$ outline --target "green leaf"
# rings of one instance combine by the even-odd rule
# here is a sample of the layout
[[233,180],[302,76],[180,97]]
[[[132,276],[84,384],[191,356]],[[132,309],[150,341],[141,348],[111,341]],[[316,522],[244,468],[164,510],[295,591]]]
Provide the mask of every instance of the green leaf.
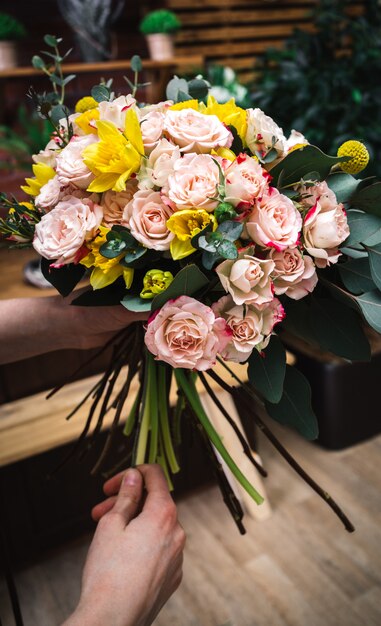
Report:
[[181,79],[176,76],[168,82],[166,89],[166,95],[167,99],[172,100],[176,103],[178,97],[179,91],[188,92],[188,84],[185,79]]
[[212,241],[211,242],[207,240],[207,238],[203,235],[199,237],[198,242],[198,247],[203,250],[213,253],[217,251],[216,242]]
[[92,96],[97,102],[108,101],[110,100],[110,91],[106,86],[106,85],[101,84],[94,86],[91,90],[91,94]]
[[47,45],[51,47],[57,47],[57,45],[63,40],[60,38],[58,38],[52,35],[47,34],[47,35],[44,36],[44,41],[46,44]]
[[342,280],[346,288],[353,294],[357,295],[374,289],[374,284],[371,275],[370,266],[368,257],[353,259],[345,263],[337,265]]
[[236,259],[238,256],[238,252],[236,246],[231,242],[227,240],[225,240],[221,242],[221,243],[218,247],[218,252],[223,258],[228,259]]
[[53,124],[57,125],[61,119],[66,118],[70,113],[69,109],[65,106],[60,104],[57,104],[52,107],[50,115]]
[[359,190],[355,193],[351,199],[351,204],[354,208],[359,209],[364,211],[381,217],[381,182],[376,182],[363,188]]
[[202,100],[206,98],[208,94],[209,88],[209,84],[203,79],[196,79],[198,78],[188,81],[188,92],[191,97],[198,100]]
[[356,297],[356,300],[366,320],[377,332],[381,333],[381,294],[378,290],[374,290]]
[[139,55],[133,55],[130,61],[130,66],[133,72],[141,72],[143,68],[142,61]]
[[301,149],[295,150],[290,153],[279,163],[275,167],[271,169],[271,175],[273,178],[272,184],[278,187],[281,178],[281,187],[291,185],[299,182],[304,176],[312,171],[317,172],[321,180],[325,180],[330,172],[333,165],[340,162],[348,160],[348,157],[332,157],[325,154],[318,148],[312,145],[308,145]]
[[124,251],[127,246],[126,242],[120,239],[112,239],[103,244],[102,245],[99,250],[100,254],[104,257],[108,259],[112,259],[117,257]]
[[328,176],[327,183],[330,189],[334,192],[339,203],[342,202],[344,203],[350,201],[351,197],[354,193],[359,185],[359,181],[349,174],[342,172],[338,172]]
[[32,58],[31,63],[32,61],[32,65],[35,69],[39,69],[41,70],[45,68],[46,66],[45,62],[44,61],[40,56],[36,55],[35,54]]
[[230,148],[233,152],[237,155],[243,152],[244,149],[242,140],[239,135],[237,129],[232,125],[228,125],[228,127],[233,136],[233,142]]
[[177,298],[182,295],[186,295],[191,296],[198,291],[209,284],[209,280],[201,270],[194,264],[188,265],[177,273],[173,281],[165,291],[155,297],[152,302],[152,311],[162,307],[168,300]]
[[41,260],[41,271],[46,280],[55,287],[60,294],[65,297],[71,293],[76,285],[81,280],[87,270],[83,265],[77,264],[69,264],[59,268],[50,267],[52,262],[53,261],[43,258]]
[[313,440],[317,438],[318,434],[318,425],[316,417],[311,406],[311,391],[309,383],[303,375],[296,368],[287,365],[283,393],[281,400],[276,404],[265,401],[266,409],[270,417],[282,424],[292,427],[308,440]]
[[378,231],[380,232],[380,238],[381,236],[381,217],[380,217],[355,210],[349,210],[347,213],[347,219],[350,230],[350,234],[343,244],[346,247],[356,245],[367,240],[367,239]]
[[273,335],[265,351],[261,353],[254,349],[249,359],[248,374],[249,381],[258,392],[268,401],[275,404],[279,402],[282,396],[284,379],[286,370],[286,352],[282,343],[276,335]]
[[143,299],[138,296],[132,295],[127,295],[121,300],[121,304],[128,310],[134,312],[143,312],[151,310],[151,305],[152,301]]
[[263,163],[270,163],[274,161],[278,157],[278,153],[276,149],[274,148],[272,148],[269,152],[268,151],[264,157],[259,153],[257,153],[257,157],[259,154],[259,160]]
[[200,237],[205,237],[206,233],[212,232],[212,224],[208,223],[207,226],[194,236],[191,240],[191,245],[196,249],[200,247],[199,245],[199,241]]
[[67,76],[66,76],[63,81],[63,85],[65,86],[74,79],[76,78],[76,76],[75,74],[71,74]]
[[219,254],[218,252],[214,252],[204,251],[202,255],[202,263],[206,270],[212,270],[212,269],[216,262],[220,261],[222,258]]
[[147,250],[148,249],[144,247],[139,245],[137,246],[129,249],[125,255],[124,257],[124,261],[127,265],[132,266],[133,266],[134,262],[139,260],[142,256],[146,254]]
[[241,222],[229,220],[226,220],[220,224],[217,229],[219,233],[223,233],[225,239],[231,242],[235,242],[239,238],[242,233],[243,228],[243,224]]
[[192,100],[192,97],[186,92],[182,90],[177,91],[177,95],[176,102],[184,102],[190,100]]
[[367,251],[369,255],[370,269],[373,280],[377,288],[381,291],[381,244],[373,246],[365,246]]
[[334,300],[314,297],[311,308],[311,324],[315,335],[322,349],[329,351],[341,357],[351,360],[369,361],[370,357],[370,348],[361,326],[361,321],[357,314],[351,309]]

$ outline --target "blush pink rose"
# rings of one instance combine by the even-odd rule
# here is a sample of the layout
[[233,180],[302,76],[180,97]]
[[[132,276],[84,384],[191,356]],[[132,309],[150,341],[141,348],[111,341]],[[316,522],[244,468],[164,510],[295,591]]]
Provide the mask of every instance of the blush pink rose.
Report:
[[156,110],[147,113],[141,120],[140,125],[145,152],[146,154],[150,154],[157,145],[161,138],[163,133],[164,120],[165,116],[162,112]]
[[32,159],[34,163],[43,163],[53,168],[57,167],[56,166],[56,155],[61,151],[57,143],[56,139],[51,139],[43,150],[41,150],[36,154],[32,155]]
[[89,134],[81,137],[73,136],[68,144],[56,157],[56,169],[59,182],[61,186],[69,185],[73,185],[78,188],[85,190],[94,178],[93,174],[85,164],[82,158],[82,151],[89,145],[99,140],[94,134]]
[[136,105],[136,101],[130,93],[126,96],[120,96],[111,101],[103,101],[98,104],[99,114],[99,119],[102,121],[107,121],[113,123],[119,130],[124,131],[125,125],[126,111],[132,107],[138,114],[138,109]]
[[168,198],[169,202],[173,208],[179,210],[187,208],[192,208],[203,209],[208,211],[212,211],[218,206],[218,198],[216,201],[217,187],[219,183],[219,169],[217,164],[213,158],[209,155],[200,155],[191,153],[185,155],[174,163],[173,169],[173,173],[169,175],[167,184],[163,188],[163,195]]
[[268,186],[269,174],[263,169],[258,160],[245,154],[237,157],[226,170],[225,175],[225,186],[226,194],[225,201],[230,203],[235,207],[244,209],[252,206],[256,199],[260,198],[268,192]]
[[126,183],[126,189],[121,192],[117,192],[110,190],[106,191],[102,196],[101,204],[103,211],[103,223],[110,228],[114,225],[127,225],[123,216],[125,208],[132,199],[138,188],[137,179],[130,178]]
[[275,294],[280,295],[286,293],[288,297],[297,300],[302,298],[313,291],[318,281],[315,266],[311,257],[302,254],[298,248],[288,249],[281,251],[271,250],[268,257],[275,262],[275,267],[272,274],[275,290]]
[[149,190],[138,190],[132,199],[125,208],[123,215],[123,219],[130,229],[132,235],[145,247],[157,250],[168,250],[171,242],[175,235],[168,230],[166,223],[173,213],[170,207],[163,203],[160,192]]
[[40,255],[48,259],[56,261],[55,266],[65,265],[76,261],[78,252],[85,242],[93,239],[97,232],[103,216],[102,208],[88,199],[79,199],[72,196],[66,196],[50,212],[43,216],[40,222],[36,225],[33,246]]
[[166,139],[161,139],[152,151],[147,159],[143,160],[142,165],[137,175],[140,189],[149,189],[155,187],[162,187],[167,183],[169,175],[173,173],[175,162],[181,157],[180,148]]
[[50,179],[47,183],[41,187],[40,192],[35,199],[35,204],[37,207],[45,209],[45,211],[51,210],[58,202],[61,196],[61,188],[58,179],[57,175]]
[[214,149],[221,147],[229,148],[233,142],[233,138],[232,134],[220,120],[214,115],[205,115],[191,108],[180,110],[171,110],[167,111],[164,122],[164,129],[165,133],[176,145],[180,146],[182,152],[186,152],[207,153]]
[[274,268],[274,262],[271,260],[265,260],[254,257],[249,253],[254,251],[252,247],[240,252],[238,260],[226,260],[216,267],[216,271],[222,285],[226,292],[230,293],[235,304],[239,305],[246,304],[254,304],[259,307],[269,302],[273,299],[273,287],[271,278],[271,274]]
[[186,296],[181,296],[176,299],[168,301],[160,310],[149,319],[145,339],[145,343],[149,351],[156,356],[156,360],[163,361],[176,368],[196,369],[202,371],[209,369],[215,365],[217,354],[222,352],[230,340],[231,332],[222,318],[215,315],[212,309],[193,298]]
[[302,222],[301,216],[291,200],[274,188],[269,188],[270,193],[266,195],[261,199],[257,201],[250,214],[246,224],[246,231],[249,237],[257,244],[264,247],[272,247],[278,250],[284,250],[289,247],[295,247],[298,243]]
[[333,191],[329,189],[325,181],[318,185],[307,189],[303,188],[299,190],[304,197],[301,202],[307,207],[311,207],[304,218],[303,231],[304,246],[308,253],[315,258],[315,262],[318,267],[323,268],[328,265],[336,263],[341,254],[337,248],[348,237],[350,233],[345,210],[343,204],[337,202],[336,196]]

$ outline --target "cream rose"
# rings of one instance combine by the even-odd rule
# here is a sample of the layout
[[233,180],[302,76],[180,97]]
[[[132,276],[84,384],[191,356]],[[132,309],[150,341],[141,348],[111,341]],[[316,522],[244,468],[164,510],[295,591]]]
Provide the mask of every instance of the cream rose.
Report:
[[170,207],[163,203],[160,192],[149,190],[139,190],[125,208],[123,215],[123,219],[130,229],[132,235],[142,244],[146,247],[161,251],[169,249],[172,240],[175,235],[168,230],[166,223],[173,212]]
[[272,247],[278,250],[284,250],[288,247],[293,247],[297,245],[302,224],[302,219],[300,214],[290,199],[274,188],[269,188],[269,193],[256,203],[250,215],[246,224],[246,231],[249,237],[256,243],[264,247]]
[[50,179],[47,183],[41,187],[40,192],[35,199],[35,205],[40,208],[47,210],[51,210],[56,205],[60,198],[61,194],[61,188],[58,179],[57,175]]
[[273,299],[273,290],[271,278],[271,274],[274,268],[274,262],[271,260],[265,260],[254,257],[250,253],[254,251],[252,247],[239,253],[238,260],[226,260],[216,267],[216,271],[219,277],[221,283],[226,292],[230,293],[235,304],[253,304],[260,306],[269,302]]
[[110,190],[105,192],[102,196],[101,204],[103,211],[103,223],[110,228],[114,225],[127,225],[123,216],[125,208],[132,199],[138,188],[136,179],[130,178],[126,183],[126,189],[121,192],[117,192]]
[[264,170],[256,159],[245,154],[242,154],[237,157],[225,171],[225,186],[226,194],[225,201],[228,202],[238,209],[245,209],[252,206],[256,199],[260,198],[268,192],[268,186],[269,174]]
[[143,142],[146,154],[150,154],[150,153],[157,145],[162,136],[163,132],[164,118],[164,114],[159,111],[153,111],[146,114],[141,120],[140,127],[141,129]]
[[323,268],[329,265],[337,262],[341,254],[337,247],[348,237],[350,233],[345,210],[343,204],[337,202],[337,198],[333,191],[329,189],[328,184],[324,181],[317,185],[309,188],[303,187],[299,188],[299,192],[302,197],[302,204],[309,209],[304,219],[303,232],[304,246],[308,253],[315,258],[315,262],[318,267]]
[[148,349],[159,361],[163,361],[176,368],[194,369],[204,371],[214,366],[217,354],[223,351],[231,337],[231,331],[221,317],[216,317],[212,309],[193,298],[186,296],[181,296],[177,299],[168,301],[162,308],[149,319],[145,339],[145,343]]
[[32,158],[34,163],[42,163],[51,167],[54,168],[56,167],[56,156],[60,150],[56,140],[52,138],[48,143],[44,149],[39,151],[38,153],[33,155]]
[[99,112],[99,119],[103,121],[107,121],[112,123],[120,130],[124,131],[125,127],[125,119],[127,110],[132,107],[138,112],[135,99],[129,94],[126,96],[121,96],[111,101],[106,101],[100,102],[98,106]]
[[59,182],[62,187],[70,184],[82,189],[86,189],[94,178],[93,174],[85,164],[82,158],[82,152],[87,146],[99,140],[95,135],[92,134],[81,137],[73,136],[68,144],[56,157],[56,169]]
[[55,260],[55,266],[68,264],[77,261],[77,254],[84,243],[94,238],[102,219],[102,208],[88,199],[79,199],[72,196],[66,196],[50,212],[43,216],[40,222],[36,225],[33,246],[40,255],[51,260]]
[[221,147],[229,148],[234,140],[232,134],[215,115],[205,115],[191,108],[180,110],[171,110],[167,111],[164,122],[164,130],[166,134],[176,145],[180,146],[182,152],[186,152],[207,153],[214,149]]
[[274,147],[279,156],[283,156],[285,150],[286,138],[281,128],[276,124],[272,118],[268,116],[259,108],[251,109],[247,109],[247,123],[246,142],[253,155],[257,151],[266,153]]
[[302,298],[313,291],[318,281],[315,266],[311,257],[305,255],[303,256],[298,248],[288,249],[281,251],[271,250],[269,254],[269,258],[274,261],[275,265],[272,275],[275,289],[275,294],[280,295],[285,293],[291,298],[297,300]]
[[217,195],[217,189],[219,182],[219,169],[214,159],[209,155],[186,154],[182,157],[174,162],[173,173],[169,175],[167,183],[163,189],[163,195],[167,197],[172,207],[178,210],[189,208],[203,209],[208,211],[212,211],[218,206],[218,200],[215,199]]
[[304,135],[298,131],[292,129],[290,135],[287,139],[285,146],[285,155],[290,151],[296,147],[308,145],[310,144]]
[[138,173],[139,189],[147,189],[155,187],[162,187],[167,183],[169,175],[173,173],[175,162],[181,157],[180,148],[166,139],[161,139],[148,157],[143,163]]

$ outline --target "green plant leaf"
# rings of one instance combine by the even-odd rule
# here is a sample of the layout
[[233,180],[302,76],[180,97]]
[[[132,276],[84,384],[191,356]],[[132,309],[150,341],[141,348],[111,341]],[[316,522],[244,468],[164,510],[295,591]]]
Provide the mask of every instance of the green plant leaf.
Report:
[[290,153],[279,163],[271,169],[271,175],[273,178],[273,185],[279,187],[279,182],[281,187],[298,183],[307,174],[313,171],[318,173],[320,180],[324,180],[330,172],[333,165],[340,162],[348,160],[348,157],[334,157],[326,155],[317,147],[311,145],[307,145],[303,148],[295,150]]
[[286,370],[286,351],[280,339],[275,335],[273,335],[267,348],[261,353],[254,349],[249,359],[248,374],[249,381],[258,392],[268,401],[275,404],[279,402],[282,396],[284,379]]
[[243,227],[243,223],[236,221],[228,220],[223,221],[218,227],[218,232],[223,234],[225,239],[231,242],[235,242],[239,238],[242,233]]
[[359,190],[355,193],[351,199],[351,204],[354,208],[359,209],[364,211],[381,217],[381,182],[376,182],[363,188]]
[[63,119],[69,116],[70,112],[68,108],[64,105],[59,104],[55,105],[51,108],[50,116],[53,123],[53,124],[57,125],[61,119]]
[[238,252],[236,247],[233,242],[224,239],[218,247],[218,252],[223,258],[228,259],[236,259],[238,256]]
[[41,70],[45,68],[46,66],[45,62],[44,61],[40,56],[36,55],[35,54],[32,58],[31,62],[33,67],[36,69],[40,69]]
[[367,251],[368,250],[371,275],[376,286],[381,291],[381,244],[372,246],[365,246]]
[[315,335],[322,349],[329,351],[341,357],[352,360],[368,361],[370,358],[370,348],[361,326],[361,320],[357,314],[351,309],[342,305],[337,301],[326,298],[317,298],[316,295],[313,299],[310,313],[311,317],[311,324]]
[[266,409],[270,417],[282,424],[289,426],[297,431],[308,440],[313,440],[317,438],[318,434],[318,425],[316,417],[311,406],[311,391],[309,383],[303,375],[296,368],[287,365],[284,383],[283,394],[281,400],[276,404],[265,401]]
[[340,264],[337,266],[342,280],[346,288],[353,294],[357,295],[374,289],[374,283],[371,274],[368,256],[362,258],[352,259],[346,263]]
[[374,290],[355,297],[358,304],[364,317],[371,327],[375,329],[379,333],[381,333],[381,294],[378,290]]
[[52,35],[46,34],[44,37],[44,41],[46,44],[47,45],[51,47],[56,47],[62,40],[62,38],[57,38],[57,37]]
[[177,298],[182,295],[186,295],[191,296],[198,291],[209,284],[209,280],[205,274],[194,264],[189,264],[177,273],[172,282],[165,291],[155,297],[152,302],[152,311],[162,307],[168,300]]
[[138,296],[132,295],[127,295],[121,300],[121,304],[128,310],[134,312],[143,312],[151,310],[151,306],[152,300],[143,299]]
[[69,264],[59,268],[50,267],[52,262],[53,261],[43,258],[41,260],[41,271],[46,280],[64,297],[70,294],[86,272],[86,268],[82,265],[78,264]]
[[130,66],[133,72],[141,72],[143,68],[142,61],[139,55],[133,55],[130,61]]
[[330,189],[334,192],[339,203],[341,202],[345,203],[350,201],[351,197],[354,193],[359,185],[359,181],[349,174],[342,172],[337,172],[329,175],[327,179],[327,183]]
[[381,217],[355,210],[349,210],[347,213],[347,219],[350,230],[350,234],[343,244],[344,247],[353,246],[365,241],[379,230],[381,238]]
[[102,245],[99,250],[100,254],[104,257],[108,259],[112,259],[117,257],[126,249],[127,245],[123,240],[119,239],[112,239],[103,244]]
[[198,78],[188,81],[188,92],[191,97],[195,99],[202,100],[206,98],[208,94],[209,88],[209,84],[203,79]]
[[176,103],[177,101],[179,91],[184,91],[182,92],[188,93],[188,84],[186,80],[179,78],[176,76],[170,80],[167,85],[166,90],[166,95],[167,99],[172,100]]
[[124,257],[124,261],[127,265],[132,266],[133,266],[135,262],[141,259],[141,257],[147,253],[147,248],[143,247],[144,246],[137,245],[137,246],[128,250]]
[[94,86],[91,90],[91,94],[92,96],[97,102],[108,101],[110,100],[110,91],[106,85],[101,84]]
[[212,270],[212,269],[216,262],[217,262],[223,259],[222,258],[219,254],[218,252],[214,252],[204,251],[202,255],[202,263],[206,270]]

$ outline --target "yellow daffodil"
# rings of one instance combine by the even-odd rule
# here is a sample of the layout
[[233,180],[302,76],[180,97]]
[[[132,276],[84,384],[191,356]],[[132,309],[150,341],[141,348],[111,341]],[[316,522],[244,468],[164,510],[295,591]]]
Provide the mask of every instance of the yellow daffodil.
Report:
[[191,254],[196,250],[191,243],[191,239],[211,223],[213,231],[217,229],[218,225],[214,215],[204,210],[190,209],[186,209],[175,212],[166,223],[168,229],[177,236],[171,241],[170,250],[173,260],[179,260]]
[[164,271],[157,269],[153,269],[148,271],[145,275],[143,279],[143,289],[140,294],[140,297],[144,299],[150,299],[154,298],[157,294],[161,293],[166,290],[174,278],[172,273],[168,271]]
[[86,134],[98,134],[98,129],[97,131],[96,123],[99,119],[99,109],[91,109],[84,112],[75,119],[76,125],[80,127]]
[[113,123],[106,121],[97,121],[98,134],[100,141],[87,146],[82,153],[83,160],[87,166],[96,177],[89,186],[87,191],[100,193],[111,189],[118,192],[124,191],[126,187],[126,182],[132,174],[139,170],[144,151],[144,147],[138,118],[135,111],[131,108],[126,112],[125,133],[120,132]]
[[86,244],[90,252],[79,262],[88,268],[93,268],[90,278],[90,283],[94,290],[103,288],[113,283],[118,277],[123,276],[127,288],[131,288],[134,272],[133,268],[127,268],[119,264],[124,255],[122,254],[112,259],[105,258],[100,252],[100,247],[107,241],[106,236],[110,229],[100,226],[100,232],[96,238],[91,242]]
[[91,96],[86,96],[77,101],[77,102],[75,106],[75,112],[78,113],[83,113],[88,111],[92,109],[96,109],[97,108],[99,103]]
[[345,162],[341,162],[339,165],[344,172],[354,175],[362,171],[368,165],[369,159],[369,154],[365,145],[359,141],[354,140],[350,140],[343,143],[339,148],[337,152],[337,156],[342,157],[347,156],[352,158]]
[[191,99],[193,100],[188,100],[181,102],[175,104],[170,107],[169,110],[175,110],[179,111],[185,109],[189,109],[189,108],[193,109],[197,111],[199,110],[199,103],[197,99]]
[[207,101],[207,105],[200,105],[200,112],[209,115],[213,115],[217,116],[219,120],[228,126],[231,125],[235,127],[240,138],[244,141],[247,129],[246,112],[245,110],[235,104],[234,98],[223,104],[218,103],[212,95],[209,95]]
[[39,195],[42,186],[46,184],[49,180],[53,178],[56,174],[55,170],[51,167],[43,163],[37,163],[32,166],[32,168],[35,178],[25,178],[26,185],[21,186],[21,189],[27,194],[35,197]]

